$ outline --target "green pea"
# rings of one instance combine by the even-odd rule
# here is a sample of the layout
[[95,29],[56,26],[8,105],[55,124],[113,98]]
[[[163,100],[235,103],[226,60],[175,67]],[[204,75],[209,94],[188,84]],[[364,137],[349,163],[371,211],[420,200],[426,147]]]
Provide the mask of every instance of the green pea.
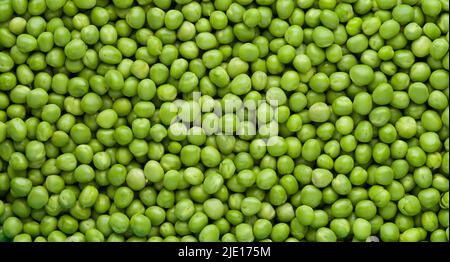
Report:
[[278,223],[273,226],[272,231],[270,236],[271,238],[274,242],[281,242],[287,239],[289,232],[289,226],[285,223]]
[[11,154],[9,160],[9,164],[10,168],[14,170],[21,171],[27,169],[29,165],[29,163],[24,154],[23,154],[19,152],[15,152]]
[[338,238],[344,238],[348,236],[351,230],[351,226],[347,219],[341,218],[336,218],[338,219],[333,219],[330,223],[330,229],[335,233]]
[[270,189],[277,181],[277,176],[275,172],[271,169],[263,169],[257,174],[256,179],[256,185],[260,188],[264,190]]
[[269,220],[263,219],[257,219],[253,225],[253,233],[255,238],[259,240],[267,238],[271,233],[272,229],[272,225]]
[[76,196],[73,190],[67,189],[65,189],[61,191],[58,197],[58,202],[61,207],[67,209],[69,209],[75,206],[76,200]]
[[130,222],[130,227],[133,234],[139,237],[143,237],[148,235],[150,233],[151,229],[151,223],[150,219],[145,216],[141,214],[136,214],[131,217]]
[[145,216],[146,216],[150,219],[151,223],[151,225],[156,226],[158,226],[164,222],[166,214],[164,210],[160,207],[156,206],[150,206],[145,212]]
[[122,208],[128,207],[132,200],[134,195],[132,190],[126,187],[120,187],[115,191],[114,196],[114,202],[117,207]]
[[27,197],[27,203],[31,208],[35,209],[39,209],[45,206],[47,203],[49,199],[48,191],[44,187],[40,186],[37,186],[32,188]]
[[432,242],[445,242],[447,238],[446,235],[446,231],[437,229],[439,230],[436,230],[431,233],[430,240]]
[[86,44],[81,40],[77,39],[75,39],[71,41],[64,47],[64,52],[67,58],[74,60],[76,60],[82,58],[86,52],[87,48]]
[[352,229],[356,238],[363,241],[367,239],[367,237],[369,237],[371,233],[371,224],[366,220],[361,218],[357,218],[353,223]]
[[221,159],[220,154],[218,150],[211,146],[205,146],[201,151],[201,155],[200,155],[202,163],[209,167],[214,167],[219,165]]
[[6,237],[13,238],[19,234],[22,230],[23,229],[23,225],[21,221],[18,218],[14,217],[8,217],[3,223],[3,233]]
[[322,194],[320,190],[315,187],[311,185],[306,185],[301,191],[302,203],[309,206],[313,208],[317,207],[320,203],[322,199]]
[[130,221],[128,217],[125,214],[118,212],[111,214],[109,221],[109,224],[114,232],[121,234],[128,230],[128,229],[130,225]]
[[204,179],[203,184],[204,191],[209,194],[213,194],[219,191],[222,186],[224,182],[223,178],[220,174],[216,173],[209,175]]
[[182,173],[181,175],[178,171],[173,170],[169,170],[165,175],[163,179],[163,184],[165,188],[169,190],[173,190],[177,188],[180,181],[182,177]]
[[421,233],[419,229],[417,228],[410,228],[403,232],[404,233],[400,234],[399,241],[402,242],[417,242],[421,240]]
[[309,109],[309,116],[312,121],[317,122],[326,122],[329,118],[331,114],[331,110],[330,110],[329,106],[322,102],[320,102],[313,104]]
[[356,65],[352,67],[351,66],[350,72],[349,70],[351,81],[352,79],[353,83],[359,86],[362,86],[370,84],[373,80],[374,78],[373,69],[366,65]]
[[421,206],[418,198],[412,195],[406,195],[406,196],[399,200],[398,205],[399,211],[403,214],[408,216],[412,216],[418,214],[420,211]]
[[214,35],[208,32],[200,32],[195,38],[196,43],[199,48],[203,50],[208,50],[214,48],[217,44],[217,40]]
[[334,232],[330,229],[325,227],[320,227],[316,232],[316,241],[319,242],[336,242],[337,238]]
[[333,176],[331,172],[325,169],[319,169],[321,168],[313,170],[312,175],[312,181],[314,185],[320,188],[323,188],[327,186],[332,182]]
[[199,241],[202,242],[215,242],[219,241],[220,232],[216,225],[209,224],[211,225],[207,225],[200,231],[199,236]]
[[351,213],[353,209],[353,206],[350,200],[348,199],[342,198],[344,199],[340,199],[333,203],[331,207],[331,212],[334,217],[341,218],[348,217]]

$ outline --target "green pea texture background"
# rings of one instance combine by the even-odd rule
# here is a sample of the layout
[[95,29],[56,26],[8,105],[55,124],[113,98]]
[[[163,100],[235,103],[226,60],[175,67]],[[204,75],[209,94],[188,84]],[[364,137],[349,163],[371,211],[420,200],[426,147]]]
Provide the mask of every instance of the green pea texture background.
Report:
[[449,242],[449,3],[445,0],[86,0],[0,0],[0,242],[396,242]]

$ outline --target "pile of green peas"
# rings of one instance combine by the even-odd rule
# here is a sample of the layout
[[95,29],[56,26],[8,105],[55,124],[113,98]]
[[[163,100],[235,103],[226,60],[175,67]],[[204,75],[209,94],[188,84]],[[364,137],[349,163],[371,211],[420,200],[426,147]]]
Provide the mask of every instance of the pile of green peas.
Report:
[[[447,0],[68,0],[0,0],[0,241],[28,242],[215,241],[295,241],[322,242],[379,240],[385,242],[449,242],[449,4]],[[236,107],[251,101],[263,101],[256,113],[260,129],[237,113]],[[237,105],[221,116],[212,113],[215,104]],[[181,123],[172,124],[176,116],[189,123],[199,120],[204,125],[187,128]],[[220,134],[217,126],[227,126],[234,135]],[[195,92],[201,92],[201,98],[194,99]],[[177,99],[188,103],[176,104]]]

